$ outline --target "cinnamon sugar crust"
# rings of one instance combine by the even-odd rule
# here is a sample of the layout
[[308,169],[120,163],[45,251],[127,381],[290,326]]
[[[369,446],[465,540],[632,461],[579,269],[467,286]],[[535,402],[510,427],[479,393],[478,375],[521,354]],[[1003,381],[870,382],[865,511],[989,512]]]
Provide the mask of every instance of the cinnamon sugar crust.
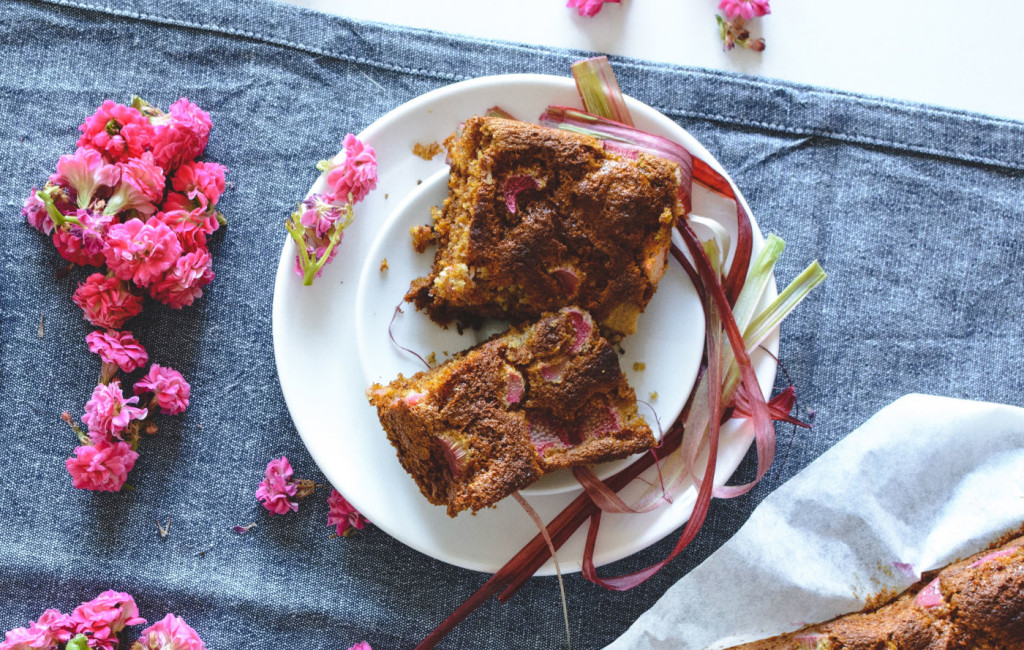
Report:
[[439,367],[406,378],[401,376],[386,386],[375,384],[366,392],[402,464],[431,504],[446,506],[450,517],[465,509],[474,511],[490,506],[555,469],[606,461],[644,451],[656,444],[651,431],[637,412],[635,395],[619,368],[617,355],[586,312],[574,307],[545,315],[533,325],[515,327],[453,357]]
[[449,196],[434,216],[433,229],[439,245],[430,275],[414,281],[406,297],[441,325],[455,320],[472,325],[484,317],[520,321],[571,304],[587,309],[609,337],[616,340],[635,331],[637,318],[652,297],[665,268],[673,223],[684,214],[676,193],[681,172],[673,162],[641,154],[635,161],[604,150],[598,140],[574,133],[501,118],[473,117],[445,141],[450,157]]

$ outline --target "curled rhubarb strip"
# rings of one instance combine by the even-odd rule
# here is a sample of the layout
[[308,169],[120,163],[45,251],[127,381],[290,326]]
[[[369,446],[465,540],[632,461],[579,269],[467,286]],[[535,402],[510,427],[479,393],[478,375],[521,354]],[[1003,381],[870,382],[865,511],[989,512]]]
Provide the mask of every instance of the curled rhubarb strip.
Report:
[[[775,448],[775,430],[742,336],[733,317],[725,291],[706,256],[698,238],[691,228],[685,222],[678,225],[678,229],[693,259],[704,286],[720,313],[723,326],[740,372],[741,386],[745,387],[750,409],[750,418],[753,424],[758,465],[757,474],[752,482],[739,486],[723,486],[715,490],[717,496],[725,498],[745,493],[764,477],[774,458]],[[722,384],[711,383],[711,387]],[[720,392],[711,389],[712,394]]]
[[546,543],[554,563],[558,580],[559,586],[567,640],[567,647],[571,650],[571,644],[570,625],[563,579],[560,569],[554,544],[541,518],[534,508],[530,505],[522,495],[517,491],[512,495],[532,520],[539,530]]
[[[636,572],[611,578],[603,578],[598,575],[593,559],[602,512],[596,512],[591,518],[585,545],[582,567],[584,578],[610,590],[623,591],[635,587],[654,575],[692,542],[702,526],[710,506],[717,458],[722,405],[720,391],[712,389],[709,393],[710,429],[710,449],[704,476],[701,481],[693,511],[683,531],[669,555],[664,559]],[[719,306],[713,300],[705,300],[705,312],[708,326],[706,342],[708,362],[707,369],[708,380],[711,386],[720,386],[722,379],[722,328],[719,322]],[[697,267],[703,278],[705,271],[698,263]],[[714,274],[709,262],[705,267]]]

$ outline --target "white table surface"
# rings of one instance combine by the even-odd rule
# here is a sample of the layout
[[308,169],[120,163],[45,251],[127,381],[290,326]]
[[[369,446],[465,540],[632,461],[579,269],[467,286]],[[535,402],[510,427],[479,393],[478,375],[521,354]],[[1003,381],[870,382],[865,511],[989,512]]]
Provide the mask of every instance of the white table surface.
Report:
[[621,5],[607,4],[595,18],[580,17],[561,0],[284,0],[295,4],[343,16],[493,39],[588,50],[664,62],[743,73],[984,113],[1024,121],[1024,41],[1016,31],[1024,22],[1024,2],[995,2],[991,0],[860,0],[851,3],[834,0],[774,0],[771,15],[751,21],[751,33],[766,37],[767,50],[759,54],[739,49],[723,53],[714,17],[718,0],[623,0]]

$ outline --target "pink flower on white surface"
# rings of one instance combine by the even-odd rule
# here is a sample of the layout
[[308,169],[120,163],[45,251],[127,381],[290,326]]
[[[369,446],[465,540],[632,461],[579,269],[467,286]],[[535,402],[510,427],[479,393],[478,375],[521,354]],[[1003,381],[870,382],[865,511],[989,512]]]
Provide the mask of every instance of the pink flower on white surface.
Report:
[[76,289],[72,300],[83,310],[84,318],[94,326],[112,329],[120,329],[126,320],[140,313],[142,308],[142,298],[130,292],[121,281],[113,277],[107,277],[100,273],[93,273]]
[[136,109],[107,100],[79,128],[82,134],[78,142],[78,147],[88,147],[103,153],[112,163],[140,156],[149,144],[152,132],[150,121]]
[[126,280],[132,280],[141,287],[146,287],[175,264],[182,252],[182,247],[173,231],[161,221],[155,219],[145,223],[138,219],[132,219],[125,223],[112,226],[108,232],[104,254],[107,264],[117,277]]
[[109,331],[105,332],[97,331],[92,332],[85,337],[90,351],[99,355],[104,364],[114,364],[124,372],[128,373],[145,365],[148,361],[148,354],[142,345],[133,337],[131,332]]
[[195,630],[191,627],[181,618],[169,613],[162,620],[143,630],[138,640],[132,645],[130,650],[205,650],[205,645]]
[[94,446],[80,446],[75,449],[76,456],[66,460],[66,467],[72,478],[74,488],[98,491],[119,491],[125,482],[139,455],[125,442],[112,442],[100,441]]
[[185,209],[176,209],[179,197],[184,198],[184,195],[171,192],[163,206],[166,211],[158,212],[153,218],[163,222],[174,231],[185,253],[207,248],[207,236],[218,230],[220,225],[214,212],[198,208],[193,209],[185,203],[181,203]]
[[199,249],[181,256],[174,265],[160,278],[150,285],[150,294],[154,299],[175,309],[179,309],[192,304],[195,299],[201,297],[203,293],[202,289],[214,279],[211,255],[204,249]]
[[318,193],[310,196],[303,200],[302,205],[304,209],[300,218],[300,223],[307,228],[312,228],[316,237],[324,238],[337,221],[346,215],[346,211],[340,206],[332,201],[329,195]]
[[721,0],[718,7],[725,13],[727,18],[732,19],[739,17],[745,20],[748,20],[756,16],[763,16],[770,13],[769,0]]
[[120,177],[120,168],[116,165],[107,163],[101,154],[94,149],[79,147],[74,154],[62,156],[57,162],[55,174],[51,175],[50,182],[73,191],[78,208],[87,208],[95,195],[101,188],[110,188],[116,185]]
[[119,381],[115,380],[108,384],[97,384],[90,399],[86,404],[82,421],[87,425],[90,437],[94,442],[110,440],[112,436],[120,437],[132,420],[143,420],[149,415],[147,409],[132,406],[139,403],[139,397],[135,396],[125,399]]
[[151,147],[156,163],[168,172],[175,170],[182,164],[199,156],[206,147],[212,123],[208,114],[184,97],[170,105],[168,113],[152,119],[153,129]]
[[328,500],[329,509],[328,518],[328,526],[335,526],[337,535],[345,537],[351,535],[354,531],[363,529],[369,521],[362,515],[336,490],[333,488]]
[[62,227],[56,229],[53,234],[53,242],[59,253],[63,258],[73,263],[81,265],[102,266],[104,262],[103,250],[107,233],[114,220],[113,216],[94,213],[84,209],[79,209],[71,216],[79,222],[67,222]]
[[343,203],[348,201],[351,193],[353,203],[360,202],[377,184],[377,168],[374,149],[362,142],[352,134],[347,134],[343,140],[343,152],[329,163],[327,169],[327,182],[331,201]]
[[580,16],[592,17],[599,13],[605,3],[620,3],[622,0],[568,0],[566,7],[572,8],[576,8]]
[[133,389],[137,396],[147,393],[153,394],[162,412],[171,415],[179,414],[185,411],[188,406],[190,397],[190,386],[179,372],[169,367],[164,367],[153,363],[146,375],[135,383]]
[[55,609],[47,609],[37,621],[31,623],[28,628],[21,627],[10,630],[6,633],[4,642],[0,643],[0,650],[48,650],[57,648],[58,644],[66,642],[71,636],[72,621],[70,617]]
[[90,637],[89,647],[110,649],[116,647],[118,641],[117,636],[125,627],[145,623],[145,619],[140,617],[135,601],[130,594],[109,590],[102,593],[92,600],[83,603],[72,612],[71,617],[76,634],[84,634]]
[[297,491],[297,486],[293,478],[293,471],[287,458],[283,456],[269,462],[265,471],[265,479],[261,481],[256,492],[256,497],[268,511],[274,514],[285,514],[290,511],[297,511],[298,507],[297,501],[293,499]]
[[148,152],[141,156],[118,164],[120,171],[120,181],[104,208],[104,214],[115,214],[120,211],[135,210],[145,216],[151,216],[156,210],[156,204],[162,200],[165,186],[165,178],[163,169],[154,163],[153,155]]
[[33,228],[45,234],[49,235],[54,229],[54,224],[47,210],[44,201],[38,195],[38,190],[33,188],[29,196],[24,201],[22,210],[22,214]]
[[180,166],[171,179],[172,185],[175,190],[198,202],[199,206],[205,211],[214,207],[225,190],[225,174],[227,170],[225,166],[218,163],[209,162],[187,161]]

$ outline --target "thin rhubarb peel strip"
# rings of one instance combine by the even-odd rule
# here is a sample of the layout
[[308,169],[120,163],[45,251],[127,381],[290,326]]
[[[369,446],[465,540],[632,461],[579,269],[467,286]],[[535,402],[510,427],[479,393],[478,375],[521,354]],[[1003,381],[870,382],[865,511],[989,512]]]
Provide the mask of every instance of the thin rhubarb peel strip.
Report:
[[[696,235],[685,221],[677,227],[689,251],[703,283],[719,311],[725,331],[740,371],[741,383],[745,388],[749,399],[758,463],[758,469],[754,481],[746,485],[716,489],[716,494],[729,495],[740,490],[748,490],[764,477],[774,458],[775,446],[775,431],[768,409],[741,334],[731,312],[728,299]],[[720,391],[711,390],[712,395],[722,396]],[[712,417],[711,427],[717,426],[716,418]],[[717,449],[717,441],[712,438],[711,443]],[[711,386],[722,385],[718,383],[711,382]]]
[[641,508],[628,505],[621,497],[596,476],[588,466],[576,466],[572,468],[574,476],[594,503],[602,512],[639,514],[652,511],[661,505],[658,501]]
[[545,541],[550,552],[555,568],[559,586],[567,641],[567,648],[571,650],[571,642],[570,625],[563,579],[558,560],[555,547],[546,527],[541,518],[534,508],[530,505],[522,495],[517,491],[512,495],[532,520],[539,530]]
[[571,67],[579,95],[586,110],[592,113],[603,116],[629,126],[634,126],[631,117],[615,75],[606,56],[601,56],[578,61]]
[[[611,590],[622,591],[635,587],[654,575],[692,542],[702,526],[710,506],[716,465],[722,405],[720,391],[709,391],[709,410],[711,414],[710,451],[705,472],[692,513],[683,531],[669,555],[664,559],[644,569],[622,576],[603,578],[598,575],[593,559],[601,517],[600,510],[591,518],[585,546],[582,567],[584,576],[587,580]],[[705,300],[705,312],[708,325],[706,341],[708,362],[707,373],[711,385],[721,385],[722,329],[719,323],[719,307],[714,300]],[[704,268],[698,263],[698,272],[705,276]],[[711,264],[706,264],[707,270],[711,270]]]

